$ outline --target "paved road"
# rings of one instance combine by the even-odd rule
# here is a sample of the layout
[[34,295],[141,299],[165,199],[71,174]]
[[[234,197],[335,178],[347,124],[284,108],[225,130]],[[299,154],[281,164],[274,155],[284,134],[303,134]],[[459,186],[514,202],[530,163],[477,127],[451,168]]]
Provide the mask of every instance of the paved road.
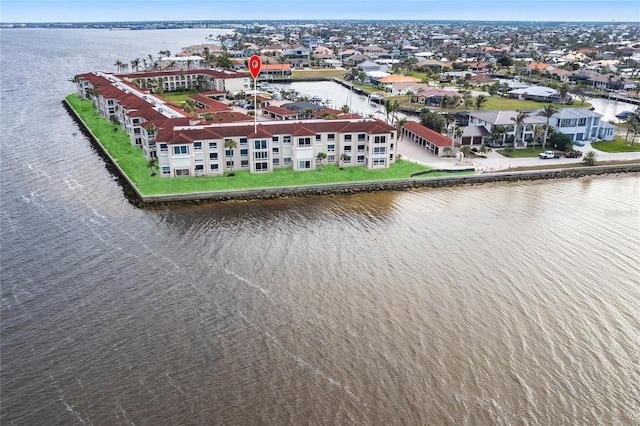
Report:
[[[513,159],[505,157],[493,151],[487,154],[487,158],[481,158],[467,159],[461,164],[454,158],[439,157],[432,154],[413,142],[406,138],[402,138],[399,140],[397,152],[405,159],[437,168],[448,168],[452,169],[474,167],[481,172],[488,172],[502,170],[519,167],[538,166],[548,164],[573,164],[582,162],[582,158],[572,158],[540,159],[536,157],[532,158],[519,158]],[[597,152],[597,161],[626,160],[640,160],[640,152],[624,153],[608,153],[594,149],[589,142],[582,147],[575,146],[575,148],[584,152],[591,150]]]

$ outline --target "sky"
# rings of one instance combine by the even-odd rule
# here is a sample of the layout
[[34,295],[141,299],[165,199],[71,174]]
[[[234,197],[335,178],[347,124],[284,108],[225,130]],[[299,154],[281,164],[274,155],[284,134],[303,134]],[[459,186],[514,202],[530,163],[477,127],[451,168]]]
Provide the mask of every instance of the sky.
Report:
[[60,22],[106,22],[151,21],[216,20],[316,20],[320,19],[423,20],[539,21],[640,22],[640,0],[405,0],[294,0],[65,0],[0,0],[0,23],[26,22],[31,23]]

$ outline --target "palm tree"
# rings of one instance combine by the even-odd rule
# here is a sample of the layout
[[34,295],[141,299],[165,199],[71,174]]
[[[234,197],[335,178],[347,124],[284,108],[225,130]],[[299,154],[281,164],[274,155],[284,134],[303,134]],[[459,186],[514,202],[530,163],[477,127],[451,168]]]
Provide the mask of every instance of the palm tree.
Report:
[[524,122],[527,117],[528,117],[528,113],[525,112],[520,110],[516,110],[518,113],[516,117],[511,117],[511,121],[514,121],[516,124],[516,126],[514,134],[514,145],[516,144],[515,140],[516,140],[518,132],[519,127],[521,126],[523,127],[522,136],[522,142],[524,146]]
[[488,99],[486,95],[483,95],[481,94],[477,96],[475,102],[475,109],[477,110],[481,110]]
[[158,161],[154,158],[148,160],[147,167],[150,171],[151,169],[151,175],[152,177],[156,175],[155,170],[156,161]]
[[139,58],[135,58],[135,59],[131,61],[131,66],[133,70],[134,68],[136,72],[138,72],[140,67],[141,59]]
[[546,122],[544,134],[543,138],[542,149],[544,151],[546,144],[548,134],[550,118],[560,110],[553,104],[548,104],[536,115],[541,116],[546,118]]
[[570,87],[568,83],[563,83],[558,89],[559,97],[560,95],[560,100],[565,103],[566,103],[566,99],[570,89]]
[[[400,106],[399,102],[396,100],[392,101],[388,100],[386,100],[385,104],[386,122],[389,124],[393,126],[397,117],[397,112]],[[391,122],[389,122],[389,117],[391,117]]]
[[350,110],[349,106],[345,104],[346,105],[343,105],[341,109],[344,114],[348,114],[350,111]]
[[495,143],[496,141],[501,140],[502,144],[504,141],[504,137],[508,132],[507,128],[505,126],[497,125],[492,127],[490,131],[490,137],[491,141]]
[[586,152],[584,156],[582,161],[585,165],[589,166],[593,166],[597,163],[596,162],[597,155],[595,151],[589,150],[590,151]]
[[347,154],[346,153],[342,153],[339,158],[339,165],[340,169],[343,169],[343,166],[344,162],[349,161],[351,157]]
[[320,172],[323,168],[323,163],[326,158],[327,158],[327,154],[323,152],[319,152],[316,156],[316,159],[318,167],[317,167]]
[[119,59],[115,61],[114,66],[116,67],[117,71],[118,72],[119,72],[123,69],[122,68],[123,63]]
[[[237,143],[235,139],[227,138],[224,141],[224,146],[225,150],[231,150],[233,153],[233,150],[237,149],[238,147]],[[230,172],[229,176],[233,176],[233,160],[231,161]]]

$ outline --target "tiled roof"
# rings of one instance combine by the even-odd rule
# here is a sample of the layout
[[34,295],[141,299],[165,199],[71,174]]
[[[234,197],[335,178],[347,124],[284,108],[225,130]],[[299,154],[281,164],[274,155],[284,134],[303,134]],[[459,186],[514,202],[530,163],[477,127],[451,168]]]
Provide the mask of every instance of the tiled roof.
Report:
[[414,121],[407,121],[404,126],[407,130],[426,140],[439,147],[449,147],[453,145],[453,141],[449,138]]

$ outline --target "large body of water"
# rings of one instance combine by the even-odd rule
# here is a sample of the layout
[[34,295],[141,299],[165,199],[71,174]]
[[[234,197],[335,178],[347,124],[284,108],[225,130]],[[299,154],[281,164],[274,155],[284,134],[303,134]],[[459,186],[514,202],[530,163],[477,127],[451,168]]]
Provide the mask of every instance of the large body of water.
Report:
[[[425,190],[141,210],[128,203],[112,175],[60,104],[63,97],[75,89],[67,79],[78,73],[96,70],[114,71],[113,63],[202,42],[211,30],[129,31],[1,30],[0,116],[1,130],[1,424],[6,425],[263,425],[640,425],[640,207],[640,178],[636,175]],[[319,94],[337,100],[337,93]]]

